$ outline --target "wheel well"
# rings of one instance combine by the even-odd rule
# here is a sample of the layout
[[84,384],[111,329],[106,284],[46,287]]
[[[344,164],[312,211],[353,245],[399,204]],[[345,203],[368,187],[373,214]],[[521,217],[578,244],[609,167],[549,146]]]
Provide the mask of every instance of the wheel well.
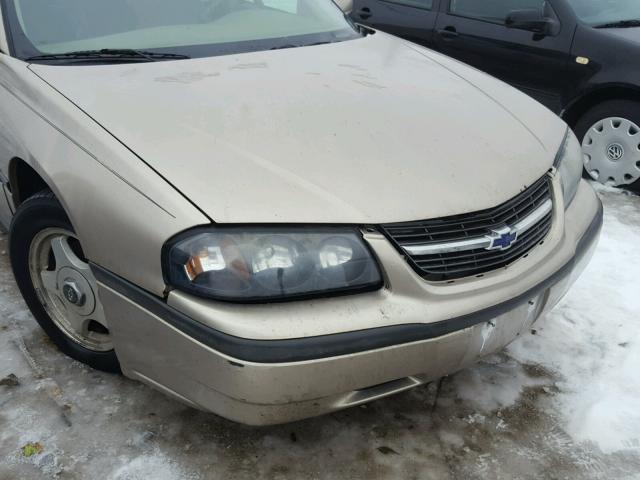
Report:
[[10,162],[9,171],[9,183],[14,204],[16,208],[28,198],[37,193],[49,188],[48,184],[45,181],[34,169],[21,159],[15,158]]
[[624,86],[613,86],[596,90],[584,96],[569,106],[562,116],[565,121],[572,127],[575,127],[579,119],[590,109],[596,105],[605,101],[612,100],[631,100],[640,101],[640,89]]

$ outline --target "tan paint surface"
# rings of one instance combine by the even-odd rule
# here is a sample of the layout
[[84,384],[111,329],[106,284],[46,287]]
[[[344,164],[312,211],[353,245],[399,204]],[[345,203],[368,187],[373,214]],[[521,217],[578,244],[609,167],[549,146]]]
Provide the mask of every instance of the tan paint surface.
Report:
[[312,47],[149,64],[70,67],[34,65],[30,68],[87,112],[197,204],[218,223],[375,223],[425,219],[487,208],[502,203],[539,178],[551,166],[566,129],[563,122],[533,100],[502,83],[454,61],[380,32],[362,39]]

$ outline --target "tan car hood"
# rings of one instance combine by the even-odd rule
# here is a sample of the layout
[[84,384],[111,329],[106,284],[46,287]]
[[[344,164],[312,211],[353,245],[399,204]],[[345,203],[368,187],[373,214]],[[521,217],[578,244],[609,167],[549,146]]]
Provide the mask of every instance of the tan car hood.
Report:
[[204,211],[213,221],[222,223],[267,222],[344,223],[376,223],[424,219],[487,208],[503,202],[543,175],[552,163],[565,131],[565,125],[546,109],[502,83],[450,59],[381,33],[361,39],[327,45],[181,61],[102,66],[66,66],[32,65],[31,69],[126,145]]

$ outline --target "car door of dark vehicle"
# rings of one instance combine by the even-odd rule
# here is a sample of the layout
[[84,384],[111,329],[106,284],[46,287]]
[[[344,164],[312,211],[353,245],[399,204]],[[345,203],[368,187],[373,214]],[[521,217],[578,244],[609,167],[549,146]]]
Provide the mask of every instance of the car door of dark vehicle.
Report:
[[[567,70],[575,24],[563,23],[550,3],[542,0],[443,0],[442,12],[438,17],[434,42],[436,49],[446,54],[459,59],[509,83],[527,93],[556,112],[560,111],[563,97],[569,86]],[[507,27],[506,18],[512,11],[537,8],[556,23],[557,29],[551,36]]]
[[354,0],[354,8],[351,17],[357,22],[369,25],[379,30],[403,37],[412,41],[423,45],[430,46],[436,21],[439,2],[444,0]]

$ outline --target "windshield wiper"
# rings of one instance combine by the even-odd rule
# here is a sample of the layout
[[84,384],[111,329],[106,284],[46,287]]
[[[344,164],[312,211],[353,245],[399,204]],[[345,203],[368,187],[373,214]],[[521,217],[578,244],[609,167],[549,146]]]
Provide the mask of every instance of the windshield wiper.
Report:
[[632,20],[624,20],[597,25],[593,28],[621,28],[640,27],[640,19],[634,19]]
[[275,50],[293,48],[297,48],[302,46],[303,45],[289,44],[283,44],[285,45],[280,45],[272,47],[270,50]]
[[334,42],[326,41],[322,41],[324,42],[319,42],[308,44],[286,44],[272,47],[270,50],[275,50],[293,48],[305,47],[312,46],[328,44],[332,43]]
[[177,59],[189,59],[190,57],[186,55],[169,53],[144,51],[132,49],[102,49],[98,50],[75,51],[62,53],[35,55],[24,60],[28,61],[71,60],[95,60],[99,61],[128,60],[140,60],[153,62],[154,61]]

